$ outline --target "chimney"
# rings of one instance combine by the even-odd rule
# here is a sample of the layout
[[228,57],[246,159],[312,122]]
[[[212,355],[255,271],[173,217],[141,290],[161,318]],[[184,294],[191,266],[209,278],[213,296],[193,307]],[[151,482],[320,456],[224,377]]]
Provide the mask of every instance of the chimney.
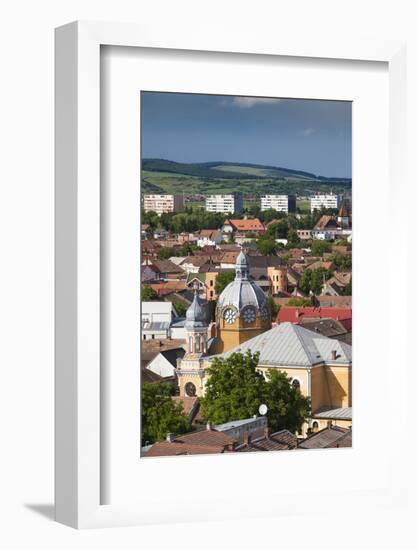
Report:
[[297,307],[295,314],[296,318],[300,317],[299,316],[299,310]]
[[166,436],[166,441],[170,443],[173,441],[172,433],[168,432]]
[[247,432],[245,432],[243,438],[243,444],[245,445],[249,445],[251,441],[251,437],[249,433]]
[[233,440],[228,446],[229,451],[235,451],[236,449],[237,444],[236,440]]
[[337,350],[332,350],[331,352],[331,356],[332,360],[336,360],[337,356]]
[[267,439],[269,439],[270,433],[270,429],[267,425],[264,429],[264,437]]
[[209,420],[206,425],[206,430],[208,431],[212,431],[213,427],[212,428],[212,424]]

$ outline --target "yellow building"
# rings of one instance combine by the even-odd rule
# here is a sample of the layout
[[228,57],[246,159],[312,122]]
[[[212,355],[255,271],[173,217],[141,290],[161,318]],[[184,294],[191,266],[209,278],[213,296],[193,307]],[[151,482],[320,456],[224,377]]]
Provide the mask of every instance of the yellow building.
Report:
[[222,353],[247,341],[271,328],[271,317],[267,297],[263,291],[249,276],[249,258],[241,251],[236,260],[235,271],[235,278],[223,291],[218,299],[216,311],[216,338],[211,353]]
[[216,312],[216,338],[209,338],[209,323],[205,302],[195,294],[194,300],[187,313],[187,353],[178,363],[177,372],[181,396],[204,395],[205,383],[209,374],[210,364],[214,356],[226,358],[234,352],[259,352],[259,369],[267,378],[269,369],[277,369],[288,374],[294,386],[311,399],[312,416],[303,428],[303,436],[309,429],[316,431],[325,427],[330,423],[344,427],[352,426],[352,361],[351,346],[291,323],[283,323],[272,328],[267,296],[250,280],[248,259],[242,251],[237,258],[235,280],[226,287],[219,297]]

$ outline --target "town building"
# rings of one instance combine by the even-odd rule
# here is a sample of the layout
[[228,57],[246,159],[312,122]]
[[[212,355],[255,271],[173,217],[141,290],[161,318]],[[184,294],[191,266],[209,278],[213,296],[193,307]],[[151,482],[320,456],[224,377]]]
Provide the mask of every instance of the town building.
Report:
[[167,456],[194,455],[201,454],[215,454],[227,452],[233,452],[236,444],[232,438],[225,434],[216,430],[208,423],[206,429],[180,435],[175,437],[171,434],[167,434],[166,441],[159,441],[148,447],[142,455],[146,457]]
[[331,193],[329,194],[317,194],[310,197],[310,209],[312,213],[316,210],[321,210],[322,208],[329,209],[335,209],[339,208],[341,200],[341,196]]
[[310,435],[299,444],[299,449],[341,448],[346,447],[352,447],[352,429],[350,429],[334,426],[330,424],[327,427]]
[[352,332],[352,308],[334,307],[302,307],[282,306],[277,315],[276,322],[279,324],[287,322],[295,324],[302,325],[305,320],[318,320],[327,318],[337,320],[344,326],[347,331]]
[[296,213],[296,195],[265,195],[261,197],[261,211],[273,209],[279,212],[290,213]]
[[152,194],[150,195],[144,195],[143,203],[145,212],[153,211],[160,215],[164,213],[179,212],[183,210],[184,206],[184,200],[183,195],[157,194]]
[[197,246],[201,248],[205,246],[216,246],[220,244],[222,240],[222,235],[220,230],[214,229],[202,229],[198,234]]
[[225,241],[233,237],[234,238],[241,236],[246,239],[250,233],[256,236],[261,235],[265,233],[266,229],[263,223],[257,218],[245,218],[243,219],[230,219],[226,220],[221,229],[223,236],[223,238]]
[[205,208],[207,212],[218,213],[231,214],[236,213],[240,214],[243,210],[243,197],[241,193],[233,193],[229,194],[220,194],[210,195],[206,197],[205,204]]

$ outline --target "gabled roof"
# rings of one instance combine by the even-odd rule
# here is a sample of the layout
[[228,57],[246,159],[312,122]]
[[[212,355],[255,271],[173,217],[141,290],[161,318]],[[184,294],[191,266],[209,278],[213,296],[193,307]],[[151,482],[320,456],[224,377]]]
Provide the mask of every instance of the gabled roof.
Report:
[[230,225],[237,231],[265,231],[265,225],[257,218],[252,219],[230,219],[225,221],[225,225]]
[[351,429],[348,429],[337,426],[330,426],[311,435],[299,444],[299,449],[310,449],[344,447],[352,447]]
[[255,439],[251,440],[247,443],[242,444],[236,447],[236,452],[270,451],[289,450],[293,449],[297,447],[297,437],[287,430],[285,429],[270,435],[264,435]]
[[[291,323],[282,323],[263,333],[224,353],[208,357],[209,362],[216,357],[225,358],[236,352],[245,353],[249,350],[253,353],[259,352],[259,366],[269,367],[280,366],[297,367],[308,367],[321,364],[343,365],[351,364],[352,358],[351,346],[342,342],[328,338]],[[332,351],[336,351],[336,359],[332,358]]]
[[201,229],[198,234],[200,238],[206,238],[214,241],[219,231],[218,229]]
[[167,259],[168,260],[152,260],[152,265],[156,267],[161,273],[183,273],[184,271],[183,269],[171,261]]
[[331,229],[338,229],[339,227],[337,221],[333,216],[329,215],[323,215],[319,220],[315,226],[313,231],[319,231]]
[[170,456],[183,455],[206,454],[221,453],[232,449],[234,441],[232,438],[225,434],[212,429],[208,429],[189,433],[175,437],[170,441],[164,441],[156,442],[145,454],[146,457],[157,456]]
[[352,330],[352,308],[332,307],[306,307],[282,306],[277,314],[276,323],[283,323],[288,322],[296,324],[301,324],[305,318],[318,319],[327,318],[334,319],[341,322],[348,332]]

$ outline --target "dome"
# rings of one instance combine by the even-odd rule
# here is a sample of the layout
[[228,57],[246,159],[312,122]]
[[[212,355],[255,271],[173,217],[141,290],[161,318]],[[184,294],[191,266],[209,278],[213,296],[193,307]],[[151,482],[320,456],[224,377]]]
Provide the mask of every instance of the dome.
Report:
[[251,305],[259,309],[266,304],[267,298],[264,292],[253,281],[249,279],[249,260],[242,250],[237,257],[235,268],[236,274],[234,281],[230,282],[220,295],[218,299],[217,307],[221,310],[228,306],[233,306],[239,311],[247,305]]
[[208,322],[207,305],[204,300],[199,297],[197,292],[195,292],[193,301],[189,308],[187,309],[186,314],[186,320],[185,327],[188,328],[200,327],[204,327],[208,326]]

